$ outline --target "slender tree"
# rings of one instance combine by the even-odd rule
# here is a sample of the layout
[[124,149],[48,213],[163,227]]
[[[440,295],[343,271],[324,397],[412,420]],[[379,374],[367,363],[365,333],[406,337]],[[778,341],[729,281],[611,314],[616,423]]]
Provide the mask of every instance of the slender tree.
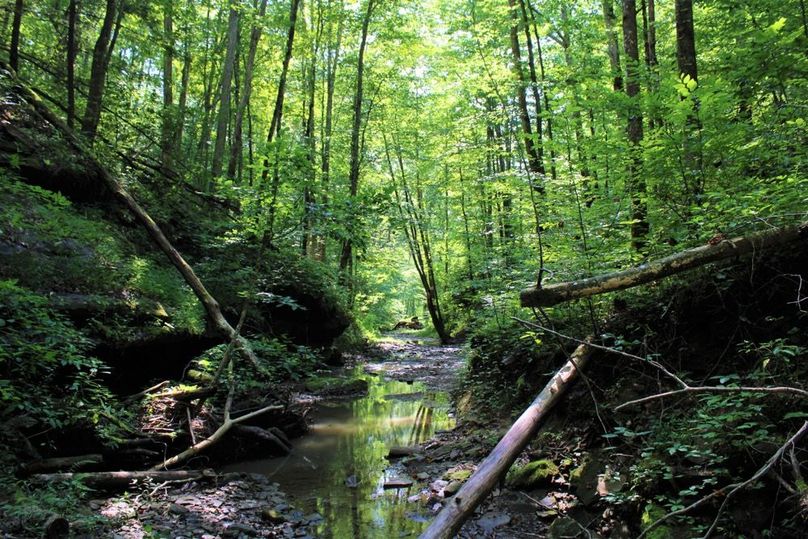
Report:
[[258,19],[253,25],[251,30],[249,46],[244,68],[244,75],[243,88],[237,108],[233,131],[233,138],[227,172],[228,178],[235,179],[237,165],[241,155],[243,143],[243,126],[245,113],[250,102],[252,91],[255,59],[262,32],[263,19],[266,14],[267,0],[261,0],[257,13]]
[[623,27],[624,49],[626,57],[626,94],[629,98],[627,132],[630,149],[630,154],[628,168],[628,188],[631,194],[632,208],[632,219],[631,230],[632,246],[638,250],[644,249],[649,226],[647,221],[646,184],[642,172],[643,159],[640,146],[643,138],[642,113],[639,102],[640,85],[639,76],[639,57],[636,0],[623,0]]
[[173,159],[176,131],[175,126],[176,116],[174,108],[173,89],[174,82],[173,69],[175,44],[174,40],[173,17],[173,4],[172,0],[166,0],[163,5],[163,100],[161,140],[161,163],[164,171],[170,171],[173,166]]
[[9,57],[9,64],[15,71],[19,71],[19,47],[22,17],[24,6],[23,0],[15,0],[13,16],[11,39]]
[[81,127],[84,135],[91,141],[95,138],[100,120],[104,89],[112,47],[114,47],[113,30],[116,20],[116,15],[119,9],[123,12],[123,6],[118,6],[116,0],[107,0],[105,14],[100,32],[95,44],[93,51],[91,72],[87,102]]
[[[368,0],[365,13],[362,22],[362,30],[357,63],[356,87],[353,102],[353,117],[351,134],[349,172],[350,198],[355,201],[358,193],[360,170],[360,135],[362,123],[364,92],[364,60],[370,20],[375,6],[375,0]],[[355,209],[352,209],[348,225],[348,233],[343,242],[339,263],[339,267],[343,280],[347,280],[346,271],[352,266],[353,254],[353,240],[352,236],[356,231],[356,218]]]
[[698,117],[699,102],[694,93],[698,81],[698,77],[692,0],[675,0],[677,60],[677,64],[682,80],[689,93],[693,104],[686,123],[684,137],[682,167],[686,191],[690,193],[696,203],[700,205],[703,192],[702,155],[700,144],[701,123]]
[[239,13],[236,0],[231,0],[228,19],[227,48],[222,70],[220,89],[220,101],[217,121],[216,136],[211,171],[211,175],[214,179],[222,174],[224,156],[231,110],[232,82],[236,59],[236,52],[238,44]]
[[68,5],[67,14],[68,33],[67,38],[66,65],[67,105],[67,120],[68,126],[72,129],[75,123],[76,111],[76,100],[75,63],[77,55],[77,38],[76,33],[78,18],[78,0],[70,0]]

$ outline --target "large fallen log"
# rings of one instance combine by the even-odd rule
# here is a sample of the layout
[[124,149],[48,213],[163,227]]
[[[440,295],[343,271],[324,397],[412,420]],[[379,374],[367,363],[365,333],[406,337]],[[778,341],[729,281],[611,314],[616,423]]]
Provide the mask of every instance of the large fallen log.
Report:
[[216,477],[216,473],[208,468],[203,470],[153,471],[116,471],[85,473],[63,473],[39,474],[31,476],[30,481],[40,484],[48,484],[58,481],[69,481],[76,480],[91,488],[124,488],[128,486],[134,481],[142,481],[147,479],[159,482],[185,480],[192,480],[211,479]]
[[573,281],[554,284],[541,288],[533,287],[522,290],[520,296],[522,307],[542,307],[554,305],[571,300],[629,288],[683,272],[712,262],[756,252],[770,247],[803,241],[808,241],[808,221],[802,224],[778,228],[774,228],[746,236],[727,239],[690,249],[622,271]]
[[543,419],[578,375],[578,371],[585,366],[593,350],[588,344],[580,344],[565,364],[549,381],[540,393],[512,426],[493,450],[479,466],[476,471],[441,511],[420,538],[425,539],[451,538],[474,512],[476,507],[481,503],[507,471],[521,452],[535,435]]
[[17,77],[15,71],[3,62],[0,66],[13,81],[20,94],[34,109],[41,118],[58,130],[69,144],[94,167],[107,188],[135,217],[176,268],[202,304],[211,322],[217,330],[237,345],[238,349],[258,367],[258,361],[249,344],[224,317],[219,304],[207,290],[192,268],[174,247],[156,223],[123,186],[95,156],[91,149],[87,147],[84,141],[65,123],[52,112],[39,96]]
[[23,477],[34,474],[44,473],[62,469],[75,469],[99,464],[103,462],[103,456],[100,454],[88,454],[79,456],[49,458],[34,461],[23,464],[18,468],[17,475]]

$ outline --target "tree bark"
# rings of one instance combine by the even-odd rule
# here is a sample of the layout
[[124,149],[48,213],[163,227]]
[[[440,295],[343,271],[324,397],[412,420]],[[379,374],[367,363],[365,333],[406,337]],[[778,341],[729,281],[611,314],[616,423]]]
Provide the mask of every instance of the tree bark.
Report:
[[[527,105],[526,88],[527,84],[522,63],[521,51],[518,36],[518,27],[522,20],[517,11],[515,0],[508,0],[511,14],[510,41],[513,64],[512,70],[516,79],[517,85],[516,91],[519,117],[523,135],[523,141],[526,151],[529,171],[536,175],[541,175],[543,167],[542,161],[538,153],[534,139]],[[543,189],[539,185],[537,188]]]
[[541,176],[536,180],[538,183],[538,190],[543,191],[544,189],[543,182],[546,171],[544,163],[543,133],[541,99],[541,93],[536,70],[536,66],[533,49],[533,43],[529,23],[527,16],[527,9],[525,4],[525,0],[519,0],[519,4],[521,16],[521,21],[524,31],[528,56],[528,64],[530,81],[534,103],[534,107],[536,118],[536,138],[535,142],[538,165],[537,173]]
[[604,22],[606,28],[608,47],[607,49],[613,81],[613,88],[616,93],[623,90],[623,81],[622,72],[620,64],[620,57],[617,33],[615,30],[616,18],[612,2],[612,0],[602,0],[602,6]]
[[276,210],[277,197],[280,181],[280,175],[278,169],[278,156],[279,148],[272,148],[271,144],[279,133],[281,128],[288,70],[292,56],[299,3],[299,0],[291,0],[289,25],[285,52],[270,128],[267,134],[267,152],[275,151],[274,164],[270,168],[270,159],[268,155],[264,158],[261,182],[265,184],[271,168],[273,173],[268,221],[268,231],[264,237],[271,242],[274,231],[274,222]]
[[267,5],[267,0],[262,0],[258,12],[259,24],[255,24],[252,28],[250,38],[250,43],[244,69],[244,76],[243,89],[236,113],[233,132],[233,138],[227,172],[227,176],[232,179],[235,179],[237,165],[241,154],[243,142],[243,124],[245,112],[250,101],[252,90],[252,85],[255,59],[262,32],[260,21],[265,17]]
[[[356,88],[353,101],[353,118],[351,134],[349,174],[350,196],[352,201],[356,199],[358,192],[360,169],[360,136],[362,120],[364,71],[364,60],[370,19],[375,5],[375,0],[368,0],[365,15],[363,19],[361,39],[358,55],[357,68]],[[353,209],[348,227],[347,236],[343,242],[339,263],[340,277],[346,282],[346,272],[352,263],[353,251],[353,239],[351,235],[355,233],[356,219]]]
[[211,177],[215,179],[221,175],[230,117],[230,106],[232,91],[232,80],[235,67],[236,53],[238,42],[239,12],[236,8],[236,2],[231,0],[228,23],[228,35],[226,53],[223,68],[220,89],[220,103],[217,121],[216,137],[211,168]]
[[19,70],[19,45],[21,29],[21,23],[24,5],[23,0],[15,0],[10,46],[9,61],[10,65],[15,71],[15,72]]
[[168,0],[163,3],[163,38],[164,42],[163,53],[163,100],[161,142],[161,165],[167,174],[173,169],[173,159],[176,129],[175,131],[176,110],[174,110],[173,89],[174,78],[173,73],[174,51],[175,46],[173,24],[173,0]]
[[419,539],[448,539],[455,536],[465,521],[472,516],[476,508],[485,498],[507,471],[521,452],[536,434],[541,422],[579,374],[579,370],[585,367],[593,351],[587,344],[580,344],[565,364],[548,382],[544,388],[508,431],[484,461],[480,464],[475,472],[441,511]]
[[68,34],[67,36],[66,69],[67,103],[67,123],[71,130],[74,126],[76,113],[76,102],[75,95],[76,91],[75,72],[75,62],[77,55],[77,46],[76,33],[78,13],[78,0],[70,0],[67,11]]
[[729,258],[737,257],[775,246],[808,240],[808,222],[798,225],[772,229],[742,237],[722,241],[714,245],[709,244],[686,250],[664,258],[633,268],[617,272],[574,281],[555,284],[542,288],[533,287],[522,290],[520,296],[522,307],[539,307],[550,306],[575,299],[626,289],[696,268],[709,263]]
[[[331,148],[331,140],[333,128],[333,106],[336,74],[341,47],[344,18],[342,11],[342,6],[340,2],[340,13],[337,25],[335,43],[326,61],[326,99],[321,154],[321,167],[322,199],[321,203],[324,209],[327,209],[330,178]],[[326,237],[319,237],[316,258],[322,261],[326,256]]]
[[107,0],[105,15],[99,35],[94,46],[88,95],[87,102],[81,128],[84,135],[91,143],[94,139],[100,122],[101,109],[108,65],[108,55],[113,27],[117,10],[117,0]]
[[[691,94],[692,107],[687,119],[683,140],[683,171],[685,186],[697,204],[701,203],[703,193],[702,158],[700,139],[701,123],[698,117],[699,102],[695,96]],[[677,66],[684,83],[687,78],[697,83],[698,79],[692,0],[675,0],[677,60]]]
[[639,99],[640,86],[639,75],[639,59],[636,0],[623,0],[623,26],[624,48],[626,56],[626,93],[630,100],[628,113],[627,132],[630,154],[628,169],[628,189],[631,195],[632,211],[631,238],[633,248],[637,250],[644,249],[649,228],[647,217],[647,205],[645,201],[646,185],[642,172],[643,159],[640,146],[643,137],[642,114]]
[[26,463],[20,466],[17,473],[21,476],[28,476],[34,474],[45,473],[61,469],[77,469],[81,467],[103,463],[103,456],[100,454],[88,454],[79,456],[50,458]]

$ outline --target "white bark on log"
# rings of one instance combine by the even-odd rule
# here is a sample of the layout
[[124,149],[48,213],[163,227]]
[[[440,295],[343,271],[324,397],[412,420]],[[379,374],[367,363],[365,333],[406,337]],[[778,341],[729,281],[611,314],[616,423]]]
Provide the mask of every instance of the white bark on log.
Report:
[[441,511],[425,532],[421,535],[421,539],[447,539],[453,537],[510,467],[521,452],[536,434],[543,419],[578,375],[578,369],[584,368],[594,349],[586,344],[580,344],[567,362],[548,382],[544,388],[508,431],[489,455],[479,466],[476,471]]
[[747,236],[724,240],[714,245],[710,244],[686,250],[667,257],[619,272],[573,281],[554,284],[541,288],[532,287],[522,290],[520,296],[522,307],[545,307],[571,300],[629,288],[663,278],[723,259],[740,256],[775,246],[802,241],[808,243],[808,221],[802,224],[779,228],[775,228]]
[[258,361],[248,342],[230,325],[222,314],[220,306],[207,290],[192,268],[170,242],[157,224],[122,185],[93,154],[71,128],[55,115],[29,87],[17,78],[15,72],[4,65],[2,66],[10,74],[20,92],[40,116],[58,130],[80,155],[84,156],[93,166],[106,186],[115,197],[127,207],[169,259],[203,305],[210,320],[214,327],[230,340],[236,343],[237,348],[258,367]]

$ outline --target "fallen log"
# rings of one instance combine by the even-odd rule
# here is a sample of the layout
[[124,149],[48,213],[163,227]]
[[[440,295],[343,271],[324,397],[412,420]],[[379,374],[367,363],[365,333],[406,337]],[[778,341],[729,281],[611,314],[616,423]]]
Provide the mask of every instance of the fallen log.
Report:
[[17,77],[16,72],[4,63],[0,63],[0,67],[11,77],[21,95],[34,109],[40,117],[59,131],[68,143],[96,169],[102,181],[118,201],[122,203],[135,217],[176,268],[202,304],[211,322],[218,331],[235,343],[237,348],[258,368],[259,363],[250,345],[223,316],[219,303],[213,298],[192,268],[174,247],[157,224],[124,187],[95,156],[92,152],[73,130],[52,112],[39,96]]
[[520,298],[523,307],[542,307],[551,306],[571,300],[629,288],[693,269],[712,262],[752,253],[775,246],[802,241],[808,243],[808,221],[797,225],[770,229],[747,236],[727,239],[690,249],[622,271],[573,281],[554,284],[544,287],[531,287],[521,291]]
[[62,469],[76,469],[90,465],[99,464],[103,462],[103,456],[100,454],[89,454],[78,456],[49,458],[34,461],[23,464],[19,467],[17,475],[23,477],[34,474],[44,473]]
[[192,480],[211,479],[216,477],[215,471],[208,469],[202,470],[154,471],[116,471],[85,473],[64,473],[38,474],[31,476],[30,481],[39,484],[48,484],[54,482],[76,480],[91,488],[124,488],[128,486],[134,481],[152,480],[158,482],[185,480]]
[[453,537],[510,467],[521,452],[535,435],[543,419],[578,375],[578,371],[584,367],[592,354],[593,349],[587,344],[580,344],[565,364],[548,382],[544,388],[508,431],[475,472],[441,511],[419,538],[424,539],[447,539]]

